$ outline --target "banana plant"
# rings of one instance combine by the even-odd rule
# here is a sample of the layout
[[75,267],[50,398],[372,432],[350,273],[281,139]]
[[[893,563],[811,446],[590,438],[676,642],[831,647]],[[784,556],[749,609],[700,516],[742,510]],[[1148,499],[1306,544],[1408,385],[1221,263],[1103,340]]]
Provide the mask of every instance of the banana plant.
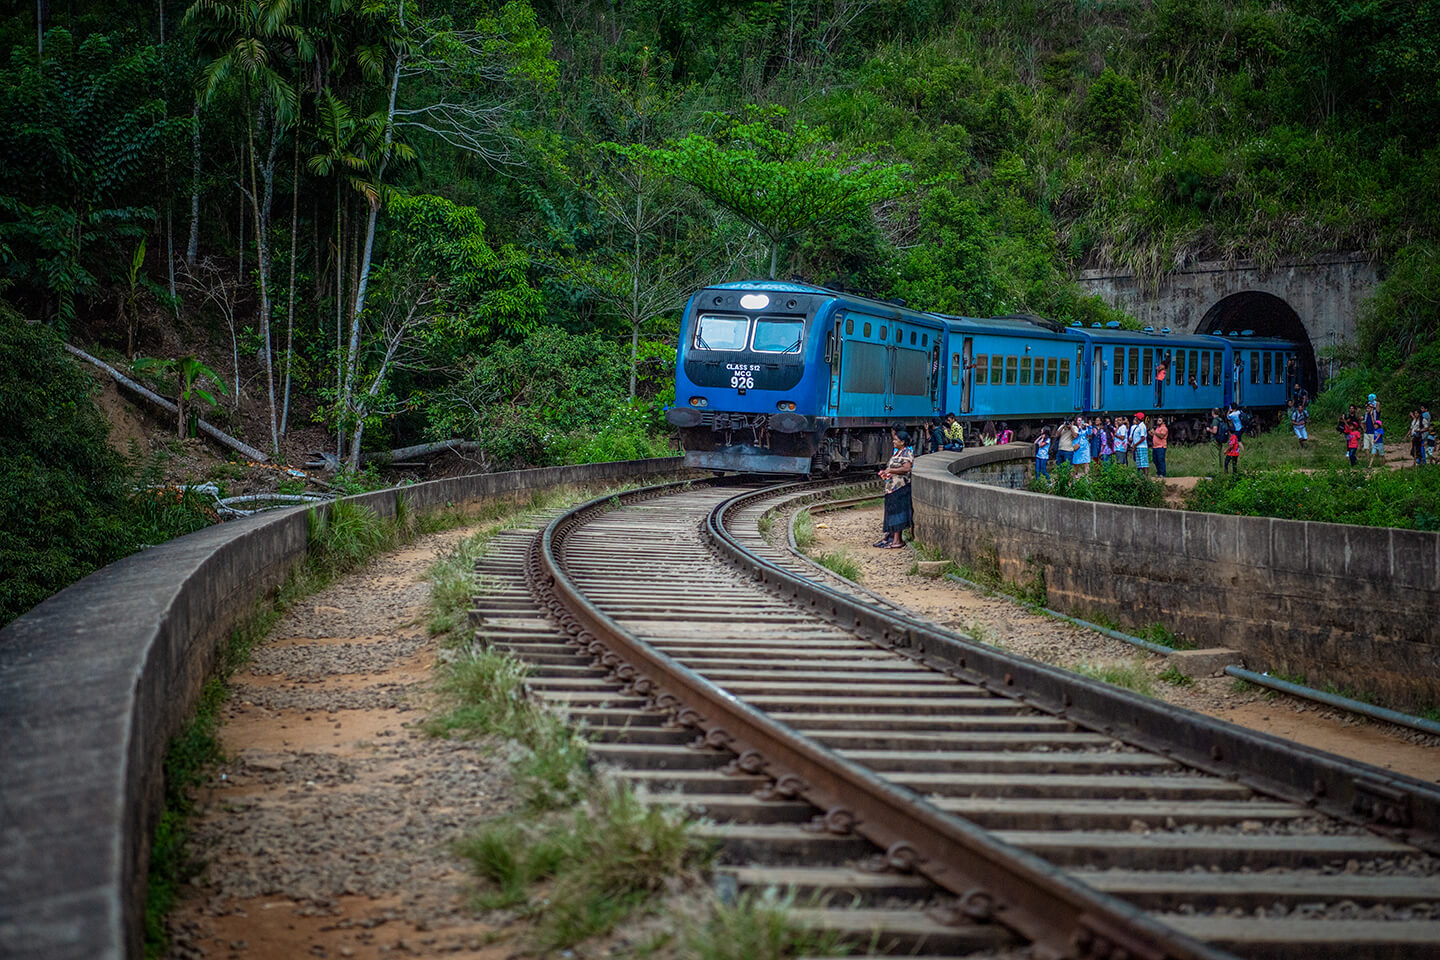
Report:
[[173,381],[177,388],[177,437],[184,439],[188,432],[189,414],[197,403],[215,407],[218,403],[215,395],[200,384],[209,380],[221,394],[228,392],[221,375],[209,367],[194,355],[190,354],[179,358],[139,358],[132,364],[132,370],[138,375],[144,375],[157,382],[168,385]]

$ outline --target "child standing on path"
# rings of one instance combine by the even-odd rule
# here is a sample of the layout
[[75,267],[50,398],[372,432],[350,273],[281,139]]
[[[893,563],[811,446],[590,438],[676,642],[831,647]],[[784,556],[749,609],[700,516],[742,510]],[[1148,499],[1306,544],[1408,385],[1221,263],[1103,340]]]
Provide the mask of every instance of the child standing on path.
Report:
[[1357,453],[1361,440],[1361,432],[1359,423],[1355,420],[1349,420],[1346,425],[1346,434],[1347,456],[1352,467],[1357,465]]
[[1225,454],[1224,473],[1234,471],[1238,476],[1238,463],[1240,455],[1243,451],[1243,444],[1240,440],[1240,436],[1238,432],[1230,434],[1225,447]]
[[1373,467],[1375,458],[1378,455],[1381,459],[1382,468],[1384,465],[1384,430],[1382,420],[1377,417],[1374,421],[1374,434],[1369,462],[1367,466]]

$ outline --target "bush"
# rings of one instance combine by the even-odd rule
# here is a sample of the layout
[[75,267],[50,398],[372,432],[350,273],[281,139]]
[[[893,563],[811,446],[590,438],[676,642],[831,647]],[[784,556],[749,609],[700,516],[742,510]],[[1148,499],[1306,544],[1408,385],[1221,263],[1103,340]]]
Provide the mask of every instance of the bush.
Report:
[[1052,479],[1048,482],[1042,477],[1034,477],[1028,486],[1031,491],[1078,499],[1132,506],[1157,507],[1164,505],[1164,485],[1162,481],[1140,474],[1134,467],[1117,463],[1092,463],[1090,472],[1084,476],[1077,475],[1069,464],[1059,464],[1052,471]]
[[1235,515],[1264,516],[1288,519],[1440,531],[1440,470],[1366,470],[1346,468],[1304,473],[1283,468],[1213,478],[1199,482],[1186,500],[1187,509]]
[[1100,144],[1116,145],[1140,116],[1141,104],[1139,93],[1133,81],[1107,68],[1088,88],[1081,114],[1081,126],[1087,137]]

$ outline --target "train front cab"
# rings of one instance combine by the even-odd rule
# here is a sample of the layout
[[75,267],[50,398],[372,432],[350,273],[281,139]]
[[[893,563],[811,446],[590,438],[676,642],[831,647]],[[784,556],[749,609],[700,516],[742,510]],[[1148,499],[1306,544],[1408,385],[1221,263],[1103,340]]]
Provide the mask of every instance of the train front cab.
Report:
[[682,318],[677,363],[675,404],[665,416],[680,432],[687,467],[716,470],[808,474],[828,423],[823,413],[829,381],[826,353],[831,347],[827,333],[835,298],[832,292],[805,284],[751,281],[705,288],[692,297]]

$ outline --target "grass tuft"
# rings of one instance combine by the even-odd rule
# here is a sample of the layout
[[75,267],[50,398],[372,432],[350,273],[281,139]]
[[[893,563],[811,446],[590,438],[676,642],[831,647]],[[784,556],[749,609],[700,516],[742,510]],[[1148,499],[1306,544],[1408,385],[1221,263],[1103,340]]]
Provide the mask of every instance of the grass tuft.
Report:
[[707,923],[691,928],[685,939],[684,955],[699,960],[776,960],[804,956],[839,956],[850,952],[836,933],[818,930],[799,922],[794,915],[795,898],[793,893],[782,894],[772,889],[763,892],[743,894],[733,905],[718,905]]
[[1192,686],[1195,682],[1193,678],[1181,672],[1178,668],[1171,666],[1159,675],[1158,679],[1173,686],[1180,687],[1187,687]]
[[1153,682],[1143,660],[1138,658],[1127,663],[1118,663],[1114,662],[1097,664],[1083,662],[1072,668],[1076,673],[1127,689],[1145,696],[1154,696]]
[[825,552],[816,557],[817,562],[839,576],[856,583],[861,582],[862,576],[859,562],[847,552],[843,550]]
[[807,510],[803,510],[796,516],[793,527],[795,541],[798,549],[803,552],[807,552],[813,547],[816,538],[812,514]]

